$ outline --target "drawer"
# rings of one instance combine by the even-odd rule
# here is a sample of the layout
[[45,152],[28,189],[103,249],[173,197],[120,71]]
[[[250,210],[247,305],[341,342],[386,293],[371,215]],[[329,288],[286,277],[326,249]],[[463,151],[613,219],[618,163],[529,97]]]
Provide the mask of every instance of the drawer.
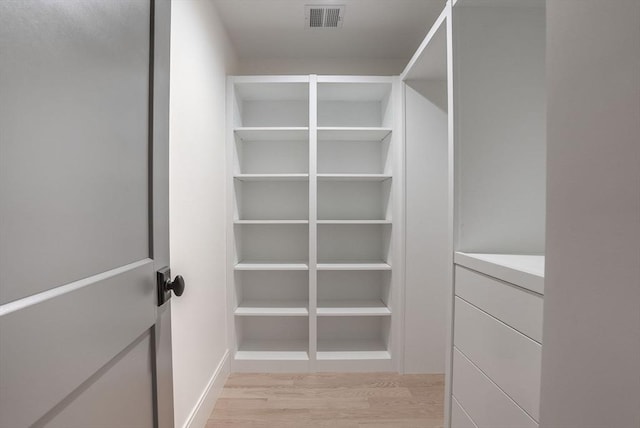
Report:
[[455,297],[454,345],[534,419],[538,420],[539,415],[541,361],[541,345],[461,299]]
[[480,274],[460,266],[455,267],[455,294],[536,341],[542,344],[543,297],[539,295],[485,275]]
[[[453,377],[452,424],[451,428],[465,428],[469,427],[486,428],[537,428],[538,424],[517,405],[488,378],[463,355],[454,347],[453,358]],[[467,414],[460,409],[455,409],[458,404],[463,407]],[[473,421],[469,421],[469,416]]]
[[451,410],[451,428],[477,428],[477,426],[470,418],[467,414],[462,408],[456,399],[452,397]]

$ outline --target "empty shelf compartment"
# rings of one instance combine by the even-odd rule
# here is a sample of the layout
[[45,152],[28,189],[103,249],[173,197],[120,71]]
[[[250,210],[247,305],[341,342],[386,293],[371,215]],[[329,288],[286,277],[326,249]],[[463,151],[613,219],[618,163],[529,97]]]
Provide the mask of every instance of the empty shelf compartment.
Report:
[[318,317],[318,336],[317,359],[322,360],[361,359],[390,359],[390,353],[388,349],[388,343],[390,328],[390,317]]
[[235,207],[236,219],[241,220],[309,220],[309,204],[308,200],[309,190],[309,184],[305,181],[286,181],[282,182],[261,180],[253,181],[245,181],[235,180]]
[[307,127],[309,123],[309,86],[307,82],[235,82],[234,115],[234,126],[239,127]]
[[318,220],[390,220],[392,212],[391,189],[391,180],[329,180],[325,181],[318,179]]
[[308,259],[308,224],[248,224],[234,227],[236,256],[240,263],[273,263],[292,264],[306,263]]
[[344,83],[334,83],[324,82],[318,84],[318,126],[323,127],[382,127],[390,125],[393,120],[391,96],[392,86],[390,82]]
[[391,227],[384,224],[319,224],[318,229],[318,235],[317,239],[318,249],[317,253],[319,263],[360,263],[364,264],[372,262],[377,264],[384,263],[390,258],[391,250]]
[[308,360],[308,333],[309,329],[307,317],[266,317],[257,316],[253,317],[236,317],[236,331],[238,347],[234,359],[257,360]]

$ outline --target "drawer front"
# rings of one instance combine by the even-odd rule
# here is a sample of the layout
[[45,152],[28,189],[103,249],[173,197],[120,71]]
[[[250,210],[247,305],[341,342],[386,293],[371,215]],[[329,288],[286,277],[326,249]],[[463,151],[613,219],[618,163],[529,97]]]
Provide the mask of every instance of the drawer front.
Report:
[[474,423],[463,409],[455,398],[452,398],[451,415],[451,428],[478,428],[476,424]]
[[455,285],[456,295],[469,302],[536,341],[542,343],[543,300],[542,296],[478,273],[460,266],[455,267]]
[[[453,385],[452,428],[458,428],[475,427],[471,425],[464,424],[470,422],[478,428],[537,428],[538,424],[517,405],[462,354],[454,347],[453,364]],[[456,409],[457,402],[464,408],[469,417],[460,409]],[[470,416],[474,422],[469,421]]]
[[456,297],[455,304],[454,345],[519,405],[537,421],[539,418],[540,385],[541,367],[541,345],[461,299]]

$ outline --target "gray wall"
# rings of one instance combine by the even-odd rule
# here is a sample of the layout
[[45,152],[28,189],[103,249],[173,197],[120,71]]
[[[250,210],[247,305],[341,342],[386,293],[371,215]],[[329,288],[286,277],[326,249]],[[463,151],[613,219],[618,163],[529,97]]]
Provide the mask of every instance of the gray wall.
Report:
[[470,252],[527,254],[542,254],[544,250],[545,210],[545,12],[544,7],[491,7],[457,6],[454,10],[453,24],[455,121],[456,125],[456,186],[458,222],[458,239],[456,250]]
[[640,2],[636,0],[564,0],[548,2],[548,190],[544,344],[542,366],[541,428],[595,427],[636,428],[640,426]]

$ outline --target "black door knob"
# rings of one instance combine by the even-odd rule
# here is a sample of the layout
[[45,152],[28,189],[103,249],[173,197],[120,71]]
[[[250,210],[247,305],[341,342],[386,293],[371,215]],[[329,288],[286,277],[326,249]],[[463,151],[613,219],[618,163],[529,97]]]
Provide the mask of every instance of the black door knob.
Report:
[[172,289],[176,296],[180,296],[183,294],[185,287],[185,281],[181,275],[176,276],[172,282],[171,277],[171,272],[169,268],[165,266],[156,272],[157,306],[161,306],[171,298],[171,293]]
[[173,291],[176,296],[180,296],[183,294],[185,287],[185,282],[182,276],[181,275],[177,275],[173,281],[168,280],[166,284],[166,289],[169,290],[173,290]]

